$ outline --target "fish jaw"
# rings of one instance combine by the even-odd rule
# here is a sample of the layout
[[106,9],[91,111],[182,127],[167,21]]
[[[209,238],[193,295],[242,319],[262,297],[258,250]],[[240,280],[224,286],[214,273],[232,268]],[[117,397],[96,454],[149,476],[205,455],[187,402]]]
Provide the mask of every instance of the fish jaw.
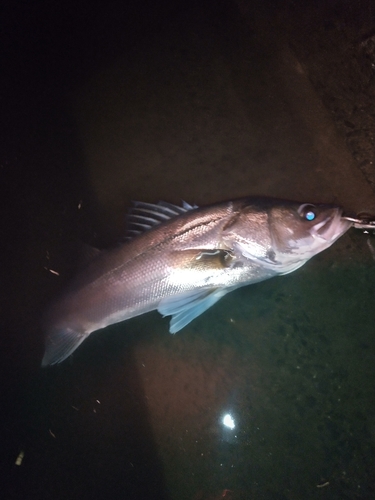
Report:
[[324,249],[329,247],[343,235],[346,231],[352,227],[353,223],[349,220],[343,217],[343,212],[341,208],[336,208],[333,213],[332,217],[328,217],[317,227],[316,225],[311,231],[311,235],[323,246],[325,241],[327,246],[324,247]]

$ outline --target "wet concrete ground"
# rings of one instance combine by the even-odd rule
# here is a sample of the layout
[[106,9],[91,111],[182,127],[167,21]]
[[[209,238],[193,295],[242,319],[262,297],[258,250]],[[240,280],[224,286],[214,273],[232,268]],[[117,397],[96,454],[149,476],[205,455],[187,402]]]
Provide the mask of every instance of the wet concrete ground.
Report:
[[[3,471],[5,498],[97,498],[206,500],[211,499],[369,499],[374,497],[374,308],[374,236],[352,230],[330,249],[293,274],[234,292],[174,337],[168,334],[168,322],[155,312],[94,334],[71,359],[59,366],[40,371],[44,337],[38,323],[49,298],[57,294],[72,272],[71,244],[79,240],[101,246],[115,244],[123,235],[126,208],[133,199],[204,204],[250,194],[339,203],[351,210],[375,213],[371,163],[371,109],[366,107],[372,95],[370,42],[373,13],[365,1],[347,15],[341,1],[326,6],[264,3],[161,4],[84,6],[35,4],[31,7],[7,7],[4,28],[2,123],[3,247],[4,289],[1,297],[3,313]],[[345,39],[352,50],[349,55],[363,65],[348,64],[336,82],[328,61],[337,72],[335,45]],[[236,426],[232,431],[221,423],[225,413],[231,414]],[[365,55],[355,44],[354,31],[367,47]],[[364,12],[368,13],[360,33],[356,27]],[[360,70],[359,87],[349,90]],[[20,466],[14,464],[21,450],[25,454]]]

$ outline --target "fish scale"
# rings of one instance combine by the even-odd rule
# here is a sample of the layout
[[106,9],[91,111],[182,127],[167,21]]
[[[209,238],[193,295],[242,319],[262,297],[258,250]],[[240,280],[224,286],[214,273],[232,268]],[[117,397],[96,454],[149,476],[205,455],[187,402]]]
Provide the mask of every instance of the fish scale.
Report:
[[129,227],[135,236],[113,250],[102,252],[77,276],[62,296],[51,305],[44,318],[44,326],[46,333],[46,351],[42,362],[43,366],[63,362],[94,331],[156,309],[164,316],[171,316],[170,333],[177,332],[231,291],[237,288],[296,270],[314,255],[327,248],[353,225],[353,221],[344,217],[340,207],[328,205],[316,205],[269,198],[248,197],[200,208],[184,203],[180,207],[162,201],[155,205],[136,201],[129,215]]

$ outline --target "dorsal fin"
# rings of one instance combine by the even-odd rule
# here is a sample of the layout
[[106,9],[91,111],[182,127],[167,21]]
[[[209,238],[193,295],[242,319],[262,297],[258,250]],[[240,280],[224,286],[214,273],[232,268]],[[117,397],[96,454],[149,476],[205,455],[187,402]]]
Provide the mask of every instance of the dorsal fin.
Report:
[[133,206],[129,211],[127,215],[127,220],[128,226],[126,234],[126,239],[130,239],[142,233],[163,222],[167,221],[188,211],[198,208],[196,205],[191,205],[183,201],[181,206],[174,205],[168,202],[160,201],[156,204],[134,201]]

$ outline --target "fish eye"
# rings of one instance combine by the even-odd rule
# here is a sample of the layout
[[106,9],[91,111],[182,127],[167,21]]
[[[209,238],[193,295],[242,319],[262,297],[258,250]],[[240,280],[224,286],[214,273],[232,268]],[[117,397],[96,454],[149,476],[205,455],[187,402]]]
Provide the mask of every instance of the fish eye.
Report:
[[314,205],[308,204],[304,204],[299,207],[298,212],[301,217],[308,221],[313,221],[316,217],[316,208]]
[[305,215],[306,220],[310,221],[314,220],[316,216],[314,212],[310,210],[311,211],[306,212]]

